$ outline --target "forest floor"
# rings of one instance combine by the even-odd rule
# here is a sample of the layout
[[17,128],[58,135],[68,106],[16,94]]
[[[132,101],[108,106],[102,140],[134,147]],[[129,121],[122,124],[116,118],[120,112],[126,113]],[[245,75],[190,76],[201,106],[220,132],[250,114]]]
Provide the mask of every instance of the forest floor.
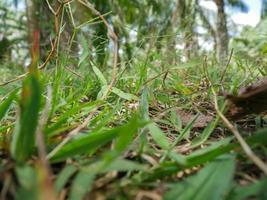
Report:
[[[251,93],[249,87],[239,93],[240,88],[249,85],[263,77],[261,70],[246,66],[246,62],[231,60],[229,65],[219,66],[211,59],[198,59],[183,63],[169,64],[164,57],[156,51],[152,50],[142,56],[128,63],[122,63],[116,73],[116,81],[109,87],[111,72],[92,63],[82,62],[79,67],[66,67],[65,63],[72,63],[64,58],[57,63],[57,67],[49,67],[41,72],[39,77],[40,87],[37,91],[27,82],[17,81],[0,87],[0,101],[1,182],[1,197],[33,199],[38,196],[47,199],[51,198],[62,199],[156,199],[246,199],[267,199],[267,180],[263,170],[252,160],[257,158],[266,163],[267,148],[266,119],[263,115],[245,115],[253,113],[245,109],[250,106],[250,111],[257,104],[264,106],[263,101],[254,102],[262,98]],[[36,131],[44,134],[44,139],[39,138],[26,162],[22,150],[18,150],[23,142],[23,137],[15,136],[21,133],[27,134],[34,125],[35,118],[39,118]],[[32,99],[30,105],[20,93],[25,90],[25,85],[31,87],[33,94],[40,94],[41,99],[37,107],[37,114],[28,114],[24,110],[30,110],[37,100]],[[235,131],[237,131],[255,154],[248,156],[244,148],[236,138]],[[13,76],[11,70],[8,76],[0,78],[2,83]],[[221,111],[226,117],[227,121],[221,119]],[[256,94],[264,95],[267,89],[263,90]],[[18,110],[25,114],[18,117]],[[241,105],[238,98],[244,98]],[[227,122],[234,126],[229,128]],[[266,87],[262,85],[256,89]]]

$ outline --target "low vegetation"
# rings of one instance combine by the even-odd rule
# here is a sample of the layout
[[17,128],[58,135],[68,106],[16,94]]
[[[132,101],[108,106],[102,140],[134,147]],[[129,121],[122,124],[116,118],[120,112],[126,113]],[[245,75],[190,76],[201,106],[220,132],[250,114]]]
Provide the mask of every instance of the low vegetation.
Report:
[[[240,36],[233,39],[232,44],[233,49],[227,57],[225,63],[218,62],[213,53],[200,49],[198,55],[187,59],[182,50],[174,51],[169,45],[169,36],[150,35],[133,43],[131,59],[126,59],[125,50],[117,51],[122,40],[101,14],[92,7],[88,10],[95,15],[93,22],[85,23],[84,27],[91,23],[103,23],[109,36],[101,41],[108,43],[108,54],[99,54],[105,58],[99,62],[95,52],[91,52],[90,42],[79,28],[75,29],[74,34],[80,34],[74,42],[78,42],[79,54],[71,53],[72,42],[63,48],[60,37],[66,25],[62,24],[52,41],[52,45],[44,58],[36,47],[39,43],[38,30],[34,36],[31,51],[31,63],[25,72],[14,67],[16,63],[10,60],[2,61],[0,95],[0,178],[1,198],[6,199],[165,199],[227,199],[231,200],[252,199],[267,199],[267,176],[266,158],[267,134],[266,119],[264,113],[266,105],[266,81],[262,78],[266,76],[265,44],[245,35],[262,30],[260,25],[254,30],[248,28]],[[255,59],[249,57],[250,52],[254,52]],[[93,39],[99,38],[94,34]]]

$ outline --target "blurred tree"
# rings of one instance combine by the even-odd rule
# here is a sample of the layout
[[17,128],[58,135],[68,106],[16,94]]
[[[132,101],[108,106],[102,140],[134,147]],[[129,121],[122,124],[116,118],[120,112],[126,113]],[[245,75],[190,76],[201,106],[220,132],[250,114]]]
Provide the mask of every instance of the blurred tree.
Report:
[[216,56],[219,63],[219,64],[224,65],[226,61],[226,58],[228,54],[229,36],[228,37],[227,23],[225,11],[224,7],[225,5],[224,0],[214,0],[215,3],[217,7],[217,12],[216,31]]
[[261,17],[262,19],[266,17],[267,15],[267,0],[262,0],[261,5],[262,3],[261,8]]
[[240,10],[245,12],[249,9],[248,8],[244,2],[240,0],[226,0],[228,1],[220,0],[214,0],[215,3],[217,7],[217,11],[216,30],[216,56],[218,61],[220,65],[224,65],[226,63],[226,59],[228,54],[229,38],[227,26],[227,20],[225,12],[225,5],[230,6],[234,8],[240,9]]

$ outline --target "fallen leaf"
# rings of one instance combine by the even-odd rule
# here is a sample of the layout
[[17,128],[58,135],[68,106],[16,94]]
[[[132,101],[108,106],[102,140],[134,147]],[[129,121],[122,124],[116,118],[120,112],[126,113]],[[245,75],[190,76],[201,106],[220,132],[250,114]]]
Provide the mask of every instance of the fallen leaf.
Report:
[[[210,121],[212,121],[213,117],[210,115],[199,114],[201,115],[198,117],[193,125],[193,128],[203,128],[207,126]],[[185,126],[192,120],[195,115],[189,112],[184,111],[179,109],[177,109],[176,113],[178,114],[181,119],[183,126]]]
[[231,95],[232,94],[227,94],[225,95],[226,99],[228,99],[230,103],[229,110],[227,114],[227,117],[232,118],[230,119],[236,120],[246,116],[246,115],[253,114],[259,114],[264,112],[267,111],[267,76],[259,81],[256,82],[246,87],[241,88],[239,91],[237,96]]

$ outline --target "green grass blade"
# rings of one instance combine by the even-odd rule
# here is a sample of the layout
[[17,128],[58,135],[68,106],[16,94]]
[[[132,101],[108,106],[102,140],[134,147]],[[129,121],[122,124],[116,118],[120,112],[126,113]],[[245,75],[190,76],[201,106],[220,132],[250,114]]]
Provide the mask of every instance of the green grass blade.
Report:
[[76,176],[73,182],[72,183],[69,200],[82,200],[86,193],[90,191],[91,189],[92,184],[95,177],[95,174],[93,173],[88,173],[88,171],[85,171],[81,170]]
[[166,136],[163,132],[155,123],[150,123],[152,124],[147,125],[148,130],[149,128],[150,134],[155,142],[163,149],[167,150],[168,149],[170,145]]
[[92,68],[97,77],[100,82],[102,86],[104,86],[108,85],[107,81],[102,72],[97,68],[95,64],[91,63],[92,64]]
[[138,100],[138,97],[132,94],[123,92],[123,91],[115,87],[114,88],[113,86],[111,91],[115,94],[122,98],[123,99],[125,99],[129,101],[134,100]]
[[233,178],[233,175],[235,167],[235,160],[233,156],[222,156],[206,166],[194,176],[188,178],[182,182],[173,185],[172,189],[165,194],[164,198],[165,200],[182,199],[186,199],[205,200],[209,199],[224,200],[225,196],[229,191],[231,187],[231,182]]
[[[132,136],[132,134],[136,132],[138,128],[144,126],[144,123],[142,123],[134,117],[133,119],[132,119],[126,124],[119,127],[104,131],[102,130],[95,132],[88,133],[88,135],[79,138],[74,140],[67,144],[56,154],[50,159],[53,161],[57,161],[62,160],[75,155],[80,154],[87,153],[109,142],[118,136],[121,136],[116,145],[116,150],[120,151],[120,150],[124,149],[126,144],[128,144],[130,139]],[[127,136],[128,132],[131,136]]]
[[38,187],[37,172],[32,167],[28,166],[17,166],[15,170],[18,183],[19,183],[19,187],[17,192],[16,190],[16,199],[21,199],[34,200],[38,199]]
[[71,176],[75,175],[74,174],[77,170],[77,168],[72,165],[69,165],[65,166],[63,170],[60,173],[57,178],[55,182],[55,188],[56,192],[58,192],[59,193],[64,187],[67,183]]
[[55,123],[50,126],[46,128],[45,133],[51,136],[55,135],[54,133],[59,129],[63,127],[64,127],[64,123],[71,117],[72,117],[76,114],[80,112],[84,109],[88,109],[87,112],[89,112],[94,109],[94,108],[100,104],[99,100],[94,102],[90,102],[82,104],[75,106],[66,112],[61,115],[60,116]]
[[12,139],[12,155],[17,161],[22,162],[29,158],[32,154],[34,150],[35,142],[36,134],[35,136],[36,129],[38,125],[39,112],[41,104],[41,86],[38,79],[35,75],[29,75],[25,81],[23,86],[21,102],[21,112],[19,122]]
[[235,200],[254,199],[267,199],[267,179],[265,176],[264,178],[249,185],[243,186],[236,185],[229,194],[226,199],[229,200]]
[[[151,175],[143,179],[153,180],[162,177],[170,175],[179,171],[185,168],[189,168],[195,166],[203,164],[216,158],[226,153],[228,153],[232,150],[237,148],[240,147],[239,143],[235,142],[231,143],[233,141],[233,137],[231,137],[222,140],[218,142],[214,142],[209,146],[204,149],[200,149],[185,157],[185,165],[177,165],[177,161],[163,163],[157,168],[155,170]],[[250,145],[267,145],[267,136],[266,138],[267,129],[263,129],[263,130],[258,131],[251,136],[247,138],[246,137],[246,142]]]

